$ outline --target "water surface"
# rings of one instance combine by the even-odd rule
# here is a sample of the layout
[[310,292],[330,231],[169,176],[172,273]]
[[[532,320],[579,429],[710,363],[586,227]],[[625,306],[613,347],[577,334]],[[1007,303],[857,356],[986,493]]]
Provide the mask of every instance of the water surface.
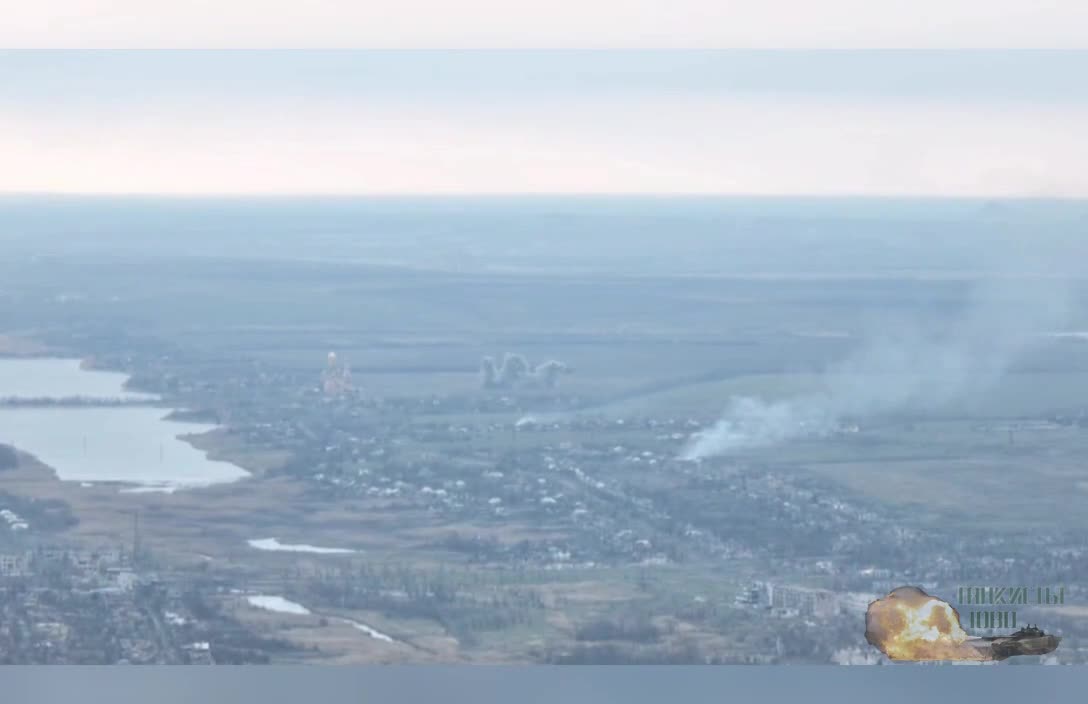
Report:
[[125,390],[126,375],[115,372],[83,369],[79,359],[36,358],[0,359],[0,399],[57,399],[78,397],[92,399],[156,400],[154,395]]
[[355,552],[353,549],[321,547],[304,544],[289,544],[281,543],[277,538],[266,538],[247,541],[250,546],[256,549],[266,551],[305,553],[320,554],[350,554]]
[[247,596],[248,603],[253,607],[278,613],[282,613],[294,615],[309,615],[311,612],[305,607],[300,604],[288,600],[281,596],[259,595]]
[[[33,455],[54,470],[60,479],[84,482],[111,481],[162,487],[193,487],[233,481],[249,475],[246,471],[228,462],[209,460],[205,454],[178,436],[208,432],[217,426],[166,420],[169,409],[150,406],[36,406],[0,408],[0,441]],[[124,391],[124,374],[84,370],[77,359],[0,359],[0,398],[72,398],[149,400],[155,397]]]

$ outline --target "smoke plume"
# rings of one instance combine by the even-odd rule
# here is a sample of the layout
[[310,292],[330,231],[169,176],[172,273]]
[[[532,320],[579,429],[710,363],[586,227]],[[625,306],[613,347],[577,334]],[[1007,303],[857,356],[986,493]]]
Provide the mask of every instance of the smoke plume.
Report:
[[496,388],[509,389],[526,387],[547,388],[555,388],[559,375],[570,372],[570,368],[561,361],[549,360],[532,367],[523,355],[507,353],[504,357],[501,365],[496,365],[494,358],[488,356],[481,359],[481,385],[485,388]]
[[886,323],[851,356],[823,372],[819,392],[773,402],[745,396],[729,399],[724,415],[711,428],[692,436],[681,457],[695,459],[769,446],[804,437],[826,436],[839,430],[848,422],[898,412],[927,412],[994,387],[1032,346],[1046,339],[1044,334],[1065,324],[1070,308],[1070,292],[1065,282],[1038,279],[990,280],[975,287],[959,315]]

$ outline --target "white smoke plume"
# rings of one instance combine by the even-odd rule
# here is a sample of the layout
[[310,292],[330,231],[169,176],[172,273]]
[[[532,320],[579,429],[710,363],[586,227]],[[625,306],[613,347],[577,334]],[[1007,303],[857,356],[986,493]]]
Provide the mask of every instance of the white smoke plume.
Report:
[[886,324],[845,361],[825,371],[819,392],[774,402],[748,397],[731,398],[724,414],[712,427],[693,436],[681,454],[682,458],[694,459],[777,445],[791,440],[834,433],[848,421],[904,411],[928,412],[996,386],[1030,347],[1046,339],[1042,334],[1065,324],[1070,313],[1071,293],[1068,283],[1051,279],[1000,279],[976,286],[964,312],[942,322]]
[[549,360],[532,367],[523,355],[507,353],[504,357],[501,365],[497,365],[493,357],[488,356],[481,359],[481,383],[484,388],[507,388],[532,387],[555,388],[559,375],[571,371],[567,364],[554,360]]
[[481,385],[484,388],[494,388],[497,384],[498,372],[494,358],[486,355],[481,361],[480,371]]

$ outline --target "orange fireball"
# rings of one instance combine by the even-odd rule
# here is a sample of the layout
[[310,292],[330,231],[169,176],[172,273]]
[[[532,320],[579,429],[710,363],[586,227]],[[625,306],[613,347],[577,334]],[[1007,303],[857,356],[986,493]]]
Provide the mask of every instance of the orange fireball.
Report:
[[866,639],[892,660],[917,661],[951,660],[968,661],[985,661],[993,659],[988,647],[976,647],[977,639],[973,639],[962,629],[958,612],[947,602],[929,595],[919,588],[906,586],[895,589],[885,597],[872,602],[868,608],[866,616]]

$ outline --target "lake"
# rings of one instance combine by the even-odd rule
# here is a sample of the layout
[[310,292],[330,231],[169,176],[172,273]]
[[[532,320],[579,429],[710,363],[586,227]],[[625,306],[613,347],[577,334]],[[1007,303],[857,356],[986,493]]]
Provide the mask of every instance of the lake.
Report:
[[[248,476],[248,472],[228,462],[209,460],[205,454],[179,438],[183,435],[204,433],[216,427],[212,425],[164,420],[170,411],[161,407],[141,406],[0,407],[0,441],[33,455],[56,471],[60,479],[84,482],[115,482],[168,487],[193,487],[233,481]],[[0,398],[82,398],[152,400],[153,396],[126,391],[122,386],[126,378],[123,374],[81,369],[78,359],[0,359]]]
[[311,612],[303,606],[295,602],[290,601],[280,596],[257,595],[247,597],[248,603],[253,607],[278,613],[282,613],[294,615],[310,615]]
[[0,359],[0,398],[51,399],[81,397],[99,399],[156,400],[154,395],[128,391],[123,386],[127,378],[123,373],[83,369],[79,359],[34,358],[30,359]]
[[287,544],[281,543],[277,538],[268,538],[264,539],[259,539],[249,540],[248,544],[252,547],[259,550],[266,551],[323,554],[337,555],[354,553],[355,551],[351,549],[341,548],[319,547],[306,544]]

